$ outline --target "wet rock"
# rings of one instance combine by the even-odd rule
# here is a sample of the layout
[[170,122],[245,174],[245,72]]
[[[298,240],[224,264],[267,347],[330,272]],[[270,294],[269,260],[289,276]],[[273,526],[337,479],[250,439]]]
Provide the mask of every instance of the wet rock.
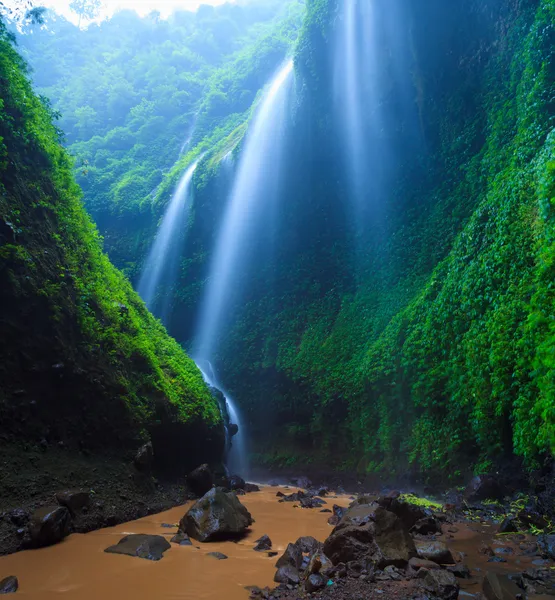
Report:
[[537,542],[539,551],[544,558],[555,559],[555,534],[548,535],[543,535],[539,536]]
[[211,552],[206,555],[219,560],[224,560],[228,559],[228,556],[220,552]]
[[175,528],[178,526],[174,524],[164,523],[162,523],[161,526],[163,528],[168,528],[166,529]]
[[237,489],[232,492],[238,496],[242,496],[246,495],[246,491],[242,489]]
[[330,509],[323,509],[318,512],[322,513],[332,513],[332,510]]
[[467,579],[471,578],[471,572],[469,568],[464,564],[458,564],[456,565],[447,567],[447,570],[455,575],[455,577],[462,579]]
[[338,517],[339,520],[342,519],[347,512],[348,509],[340,506],[334,503],[333,508],[333,512],[334,516]]
[[280,498],[284,498],[285,496],[285,494],[283,492],[279,491],[276,493],[276,497]]
[[192,546],[192,543],[188,535],[183,533],[178,533],[172,537],[170,541],[181,546]]
[[330,492],[329,487],[325,486],[321,486],[323,487],[319,487],[317,491],[317,496],[323,497],[327,496]]
[[501,546],[503,547],[498,547],[494,548],[494,553],[497,555],[502,554],[500,555],[507,554],[514,554],[514,549],[508,546]]
[[263,535],[262,537],[255,541],[256,545],[254,548],[254,550],[259,552],[266,551],[270,550],[272,547],[272,542],[268,535]]
[[28,530],[29,538],[29,546],[34,547],[40,547],[52,545],[61,541],[70,533],[71,521],[71,516],[67,508],[62,506],[50,506],[39,509],[32,515]]
[[226,487],[231,490],[245,490],[246,483],[244,479],[237,475],[232,475],[227,478]]
[[332,570],[333,569],[333,565],[330,559],[322,552],[316,552],[311,558],[306,570],[307,575],[314,574],[320,574],[327,577]]
[[303,476],[291,479],[292,483],[300,488],[305,489],[307,489],[311,487],[312,483],[307,477]]
[[80,490],[69,490],[60,492],[55,496],[59,504],[67,508],[73,516],[83,511],[90,503],[90,496],[89,492]]
[[295,546],[303,553],[307,553],[311,555],[316,552],[321,550],[323,545],[312,536],[302,536],[295,542]]
[[440,565],[432,561],[424,559],[418,557],[414,557],[409,560],[409,567],[416,571],[420,569],[434,570],[441,568]]
[[309,508],[307,509],[319,508],[323,505],[327,503],[326,502],[316,497],[311,497],[313,498],[301,498],[300,500],[300,504],[302,508]]
[[268,552],[267,551],[267,556],[271,558],[272,558],[278,555],[278,552],[272,551]]
[[13,576],[9,576],[0,581],[0,594],[9,594],[17,592],[19,585],[17,577]]
[[214,483],[214,477],[212,472],[207,464],[203,464],[198,467],[187,476],[187,482],[189,487],[194,494],[201,497],[205,495],[212,487]]
[[459,592],[459,586],[453,573],[442,570],[430,570],[424,579],[424,587],[435,596],[447,600],[456,600]]
[[435,517],[429,516],[418,520],[409,531],[413,534],[428,535],[441,533],[441,525]]
[[150,470],[152,466],[154,455],[152,442],[148,442],[139,448],[136,455],[134,459],[134,464],[136,468],[140,471],[146,472]]
[[301,567],[303,559],[302,553],[298,546],[290,543],[287,547],[284,553],[278,560],[275,565],[278,569],[284,566],[291,566],[298,570]]
[[509,516],[503,520],[499,527],[499,533],[514,533],[519,531],[518,523],[515,517]]
[[162,536],[156,535],[136,534],[132,534],[121,539],[119,543],[110,547],[105,550],[106,553],[121,554],[153,561],[158,561],[162,558],[165,551],[171,548],[170,543]]
[[22,527],[27,524],[30,518],[30,514],[26,511],[22,509],[13,509],[8,515],[11,522],[17,527]]
[[306,579],[305,584],[305,590],[309,593],[313,593],[318,591],[326,587],[327,581],[322,575],[315,573],[317,574],[312,574]]
[[455,561],[449,549],[444,542],[416,542],[417,557],[434,562],[441,565],[448,564],[454,564]]
[[228,426],[228,432],[230,437],[233,437],[238,434],[239,430],[239,428],[237,424],[231,423]]
[[247,529],[254,521],[251,515],[233,492],[227,492],[221,488],[213,488],[194,504],[184,516],[180,522],[180,531],[186,533],[193,538],[201,542],[230,539],[243,535]]
[[479,550],[479,553],[488,556],[494,556],[494,552],[490,545],[484,544],[482,544]]
[[429,516],[421,507],[401,500],[397,497],[388,496],[377,499],[378,504],[389,511],[394,513],[401,521],[406,528],[410,530],[419,521]]
[[507,561],[506,559],[498,556],[493,556],[495,557],[491,557],[488,559],[488,563],[506,563]]
[[292,565],[287,564],[278,568],[273,580],[278,583],[294,585],[298,585],[300,582],[300,578],[299,571]]
[[349,509],[324,544],[324,552],[335,565],[341,562],[347,563],[354,560],[365,560],[381,568],[391,565],[404,567],[412,557],[417,555],[413,540],[399,518],[394,514],[377,505],[372,505],[359,505]]
[[486,600],[514,600],[518,597],[521,597],[522,591],[508,576],[498,574],[491,572],[487,572],[482,583],[482,592]]
[[464,494],[465,500],[469,502],[480,502],[484,500],[502,500],[503,496],[503,490],[496,477],[489,475],[478,475],[473,478],[466,487]]
[[260,487],[258,485],[251,483],[246,483],[244,487],[244,490],[248,493],[258,492],[260,491]]
[[336,526],[340,522],[340,518],[338,516],[334,515],[330,517],[329,517],[327,522],[328,522],[329,525]]

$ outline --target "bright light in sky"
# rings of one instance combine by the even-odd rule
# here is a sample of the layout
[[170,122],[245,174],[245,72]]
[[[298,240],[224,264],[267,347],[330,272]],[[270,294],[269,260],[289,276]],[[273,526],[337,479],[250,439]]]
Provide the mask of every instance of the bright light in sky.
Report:
[[[103,0],[103,17],[108,17],[118,10],[123,9],[130,9],[134,10],[141,15],[145,15],[155,10],[159,11],[165,18],[175,10],[188,10],[195,11],[202,4],[218,5],[223,4],[227,1],[233,2],[236,0]],[[70,0],[36,0],[35,5],[52,8],[59,14],[63,15],[70,20],[76,22],[76,15],[69,8]]]

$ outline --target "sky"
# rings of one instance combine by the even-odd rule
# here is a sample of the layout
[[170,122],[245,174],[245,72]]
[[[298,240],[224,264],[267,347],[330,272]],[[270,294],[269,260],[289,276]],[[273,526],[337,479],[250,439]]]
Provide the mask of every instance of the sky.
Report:
[[[158,10],[163,16],[167,16],[176,9],[189,10],[195,11],[201,4],[219,5],[231,0],[103,0],[103,12],[104,16],[109,16],[117,10],[126,8],[133,9],[141,15],[147,14],[154,10]],[[72,21],[76,20],[75,14],[71,12],[69,8],[70,0],[36,0],[33,4],[50,8],[54,8],[57,12]],[[19,0],[12,0],[5,3],[8,5],[17,5]]]

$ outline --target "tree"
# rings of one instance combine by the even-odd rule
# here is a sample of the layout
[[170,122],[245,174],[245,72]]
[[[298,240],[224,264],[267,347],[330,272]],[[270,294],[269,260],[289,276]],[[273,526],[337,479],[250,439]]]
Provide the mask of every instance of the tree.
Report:
[[80,27],[82,19],[91,20],[99,15],[102,4],[101,0],[72,0],[69,6],[72,11],[76,13],[79,17],[78,27]]

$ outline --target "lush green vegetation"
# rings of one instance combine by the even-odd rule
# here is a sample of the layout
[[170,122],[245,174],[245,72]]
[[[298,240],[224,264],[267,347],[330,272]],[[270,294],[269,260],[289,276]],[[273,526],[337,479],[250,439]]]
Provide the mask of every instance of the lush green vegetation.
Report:
[[[206,386],[198,369],[146,308],[122,273],[112,266],[102,249],[98,233],[82,206],[81,191],[74,180],[71,160],[60,142],[61,131],[52,124],[53,110],[48,101],[34,94],[24,64],[0,20],[0,296],[2,303],[0,334],[2,338],[0,408],[3,436],[12,433],[19,438],[37,442],[43,437],[103,450],[124,446],[134,449],[159,426],[182,427],[184,435],[198,435],[200,456],[217,458],[223,450],[223,427],[219,407]],[[25,418],[21,399],[31,396],[38,408]]]

